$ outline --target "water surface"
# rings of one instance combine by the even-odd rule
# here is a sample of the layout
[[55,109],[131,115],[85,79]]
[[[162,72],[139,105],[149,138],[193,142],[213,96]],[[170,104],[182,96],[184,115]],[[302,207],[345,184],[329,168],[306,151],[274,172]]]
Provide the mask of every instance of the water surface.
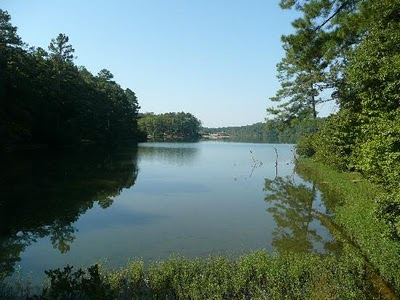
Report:
[[293,145],[282,145],[212,142],[193,143],[148,143],[106,151],[91,147],[82,150],[40,151],[7,154],[1,157],[0,192],[0,272],[11,274],[19,267],[25,272],[31,272],[33,278],[42,278],[44,270],[66,265],[87,266],[105,258],[112,267],[126,264],[129,259],[141,258],[145,261],[165,259],[174,254],[190,257],[204,257],[217,254],[237,255],[255,250],[264,249],[268,251],[330,252],[334,243],[329,232],[315,217],[314,211],[327,212],[319,192],[311,181],[307,181],[294,172]]

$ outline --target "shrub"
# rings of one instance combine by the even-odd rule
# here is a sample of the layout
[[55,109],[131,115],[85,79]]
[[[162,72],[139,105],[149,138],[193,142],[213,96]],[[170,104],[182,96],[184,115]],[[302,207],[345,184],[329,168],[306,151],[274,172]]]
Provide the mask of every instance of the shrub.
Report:
[[350,160],[359,132],[358,122],[354,117],[352,113],[346,110],[342,110],[338,113],[328,117],[322,125],[319,131],[315,136],[314,147],[316,152],[315,157],[322,162],[341,170],[349,170],[353,168]]
[[357,148],[354,161],[358,170],[375,182],[383,184],[389,189],[396,189],[400,180],[400,112],[398,112],[389,117],[386,116],[374,119],[367,125],[363,126],[363,140]]
[[379,204],[377,208],[377,217],[385,221],[389,226],[388,230],[386,232],[387,235],[395,239],[400,240],[400,191],[396,191],[398,192],[388,194],[381,197],[378,202]]
[[314,142],[315,136],[314,134],[310,134],[301,138],[298,142],[296,146],[296,151],[299,156],[306,157],[310,157],[314,155],[316,151],[315,149]]

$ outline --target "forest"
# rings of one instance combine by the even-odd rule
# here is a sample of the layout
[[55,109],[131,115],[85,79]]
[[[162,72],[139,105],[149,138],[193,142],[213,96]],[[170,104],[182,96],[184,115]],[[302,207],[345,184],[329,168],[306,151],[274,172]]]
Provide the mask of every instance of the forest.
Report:
[[278,106],[268,109],[269,115],[274,117],[275,121],[287,127],[295,127],[298,123],[311,122],[317,119],[319,104],[329,101],[335,101],[339,107],[339,111],[329,116],[322,122],[317,122],[313,130],[298,141],[297,151],[301,156],[311,157],[341,171],[359,172],[373,182],[380,184],[387,193],[376,200],[379,204],[375,215],[391,226],[386,234],[396,239],[400,239],[400,96],[399,92],[400,84],[400,0],[336,1],[301,1],[283,0],[279,3],[283,9],[296,9],[302,16],[292,23],[294,33],[282,37],[285,56],[278,65],[278,77],[281,83],[281,88],[271,100],[279,103]]
[[113,80],[113,74],[104,68],[95,76],[83,66],[78,66],[74,64],[75,55],[73,47],[69,42],[69,37],[61,33],[50,42],[47,50],[37,47],[32,47],[23,42],[17,33],[17,28],[11,24],[11,16],[5,11],[0,9],[0,147],[33,144],[43,144],[53,146],[69,145],[84,142],[111,144],[124,140],[137,140],[143,138],[137,129],[137,120],[139,107],[137,98],[134,92],[128,88],[124,89]]
[[138,127],[140,131],[145,133],[146,136],[152,139],[172,139],[195,140],[200,137],[201,121],[193,115],[189,113],[181,112],[176,113],[174,112],[160,114],[148,113],[141,115],[138,121]]
[[293,126],[283,126],[279,121],[272,119],[265,122],[266,123],[260,122],[250,125],[240,126],[233,126],[213,128],[202,128],[202,132],[206,134],[210,134],[223,132],[229,135],[229,141],[240,142],[269,143],[280,143],[295,144],[303,136],[314,131],[317,125],[323,121],[323,118],[317,118],[315,119],[307,119],[300,122],[293,122]]

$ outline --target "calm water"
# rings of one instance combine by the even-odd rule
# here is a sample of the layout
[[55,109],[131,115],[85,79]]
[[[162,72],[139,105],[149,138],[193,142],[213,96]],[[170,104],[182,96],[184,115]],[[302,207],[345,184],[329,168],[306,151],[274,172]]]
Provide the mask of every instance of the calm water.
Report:
[[[1,158],[0,191],[0,271],[11,275],[16,268],[31,273],[34,279],[42,279],[44,269],[57,268],[66,265],[87,266],[105,258],[111,266],[125,265],[130,259],[141,258],[146,261],[164,259],[174,254],[190,257],[204,257],[213,254],[224,254],[237,255],[254,250],[324,252],[331,251],[333,242],[330,234],[313,215],[315,210],[327,213],[319,192],[312,183],[302,178],[294,172],[292,145],[281,145],[211,142],[193,143],[145,143],[112,151],[101,151],[95,147],[79,151],[66,150],[55,153],[42,151],[7,154]],[[276,169],[276,155],[274,146],[278,153],[278,165]]]

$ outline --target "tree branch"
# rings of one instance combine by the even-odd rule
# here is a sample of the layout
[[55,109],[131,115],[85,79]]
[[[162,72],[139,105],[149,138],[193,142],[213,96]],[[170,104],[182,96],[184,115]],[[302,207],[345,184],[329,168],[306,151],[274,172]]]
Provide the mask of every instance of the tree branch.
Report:
[[317,31],[319,30],[335,17],[347,4],[351,1],[347,0],[327,19],[320,25],[314,30]]

